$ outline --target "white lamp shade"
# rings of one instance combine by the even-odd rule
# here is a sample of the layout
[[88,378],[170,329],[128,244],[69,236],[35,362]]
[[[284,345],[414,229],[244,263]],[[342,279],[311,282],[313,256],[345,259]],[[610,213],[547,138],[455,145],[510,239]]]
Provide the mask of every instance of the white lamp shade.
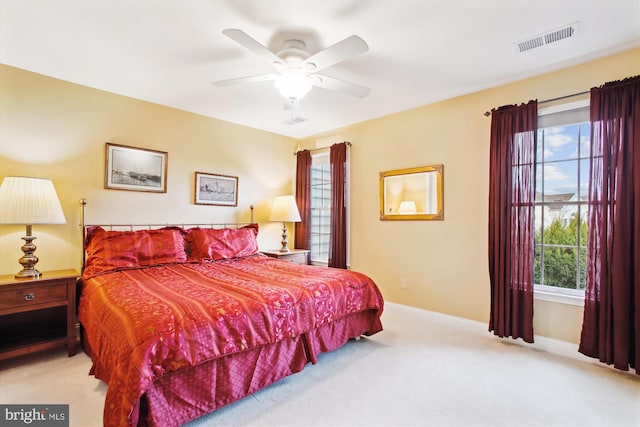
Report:
[[24,225],[43,224],[62,224],[66,222],[55,188],[51,180],[38,178],[6,176],[0,187],[0,224],[20,224]]
[[300,222],[301,218],[299,212],[295,199],[293,195],[288,195],[286,196],[279,196],[274,199],[270,217],[270,221],[291,222]]

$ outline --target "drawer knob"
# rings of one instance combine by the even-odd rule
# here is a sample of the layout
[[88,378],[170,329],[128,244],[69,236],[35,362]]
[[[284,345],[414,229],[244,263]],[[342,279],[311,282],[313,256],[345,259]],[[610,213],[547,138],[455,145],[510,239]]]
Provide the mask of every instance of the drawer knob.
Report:
[[25,295],[24,299],[27,301],[31,301],[31,300],[35,299],[35,295],[34,293],[30,293],[26,295]]

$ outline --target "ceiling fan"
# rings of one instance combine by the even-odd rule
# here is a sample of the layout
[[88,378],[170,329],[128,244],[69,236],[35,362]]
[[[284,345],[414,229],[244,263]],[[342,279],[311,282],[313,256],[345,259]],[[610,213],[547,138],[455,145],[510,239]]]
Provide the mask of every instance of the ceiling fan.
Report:
[[305,44],[302,40],[292,39],[285,41],[281,50],[274,53],[241,30],[237,29],[224,29],[223,34],[267,61],[275,68],[276,73],[236,78],[212,82],[214,86],[220,87],[237,84],[267,81],[274,81],[275,86],[285,99],[285,109],[292,110],[299,108],[299,102],[314,86],[343,93],[354,97],[363,98],[370,94],[371,88],[320,74],[318,72],[345,60],[365,52],[369,49],[365,41],[360,37],[353,35],[323,50],[312,55],[305,50]]

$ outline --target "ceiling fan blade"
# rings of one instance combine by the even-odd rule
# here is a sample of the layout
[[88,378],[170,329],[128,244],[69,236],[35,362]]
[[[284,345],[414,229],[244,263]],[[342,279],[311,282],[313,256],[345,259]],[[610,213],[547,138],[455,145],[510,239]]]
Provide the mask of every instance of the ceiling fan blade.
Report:
[[367,43],[361,38],[355,35],[353,35],[313,55],[305,60],[304,64],[307,70],[314,72],[318,71],[336,64],[350,58],[365,52],[369,50]]
[[257,82],[275,80],[280,76],[277,74],[267,74],[265,75],[249,76],[247,77],[235,78],[224,80],[216,81],[212,82],[212,85],[219,87],[229,86],[232,85],[246,83],[252,83]]
[[321,75],[314,75],[310,76],[312,83],[314,86],[342,93],[359,98],[364,98],[371,92],[370,88],[353,83]]
[[267,48],[263,45],[241,30],[237,29],[224,29],[222,33],[242,46],[271,63],[273,65],[283,65],[282,60]]

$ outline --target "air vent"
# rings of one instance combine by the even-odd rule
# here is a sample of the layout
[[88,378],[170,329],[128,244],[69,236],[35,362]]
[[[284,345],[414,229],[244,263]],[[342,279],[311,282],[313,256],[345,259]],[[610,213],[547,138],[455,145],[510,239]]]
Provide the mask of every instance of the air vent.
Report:
[[576,36],[578,23],[573,23],[551,31],[549,31],[543,34],[535,36],[525,40],[515,43],[514,46],[517,51],[521,53],[569,38]]
[[293,125],[302,123],[308,121],[308,119],[298,116],[292,116],[292,117],[288,119],[281,122],[282,123],[288,125]]

